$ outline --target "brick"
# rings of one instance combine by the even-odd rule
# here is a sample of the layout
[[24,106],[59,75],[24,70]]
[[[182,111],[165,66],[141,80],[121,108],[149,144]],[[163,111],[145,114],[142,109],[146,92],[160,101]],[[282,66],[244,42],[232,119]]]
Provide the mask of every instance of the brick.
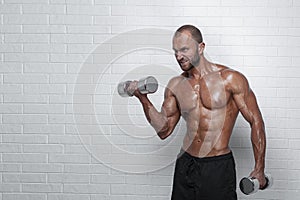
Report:
[[[242,26],[247,22],[247,24],[249,24],[251,23],[242,19],[243,18],[237,17],[223,17],[221,22],[222,26],[229,26],[233,27],[237,26],[238,27]],[[249,26],[251,25],[247,25],[245,26]],[[250,19],[248,20],[250,21]]]
[[4,44],[0,46],[0,52],[11,52],[9,53],[18,52],[22,52],[22,48],[20,44]]
[[[71,114],[68,115],[64,114],[48,114],[49,118],[48,120],[49,124],[73,124],[75,123],[74,116]],[[68,129],[68,126],[66,126],[66,129]],[[65,131],[68,133],[68,130]]]
[[[70,25],[68,29],[69,33],[74,34],[101,34],[110,33],[111,29],[108,25],[110,25],[110,22],[109,24],[101,25],[95,25],[91,26],[81,25]],[[76,43],[84,43],[80,41],[76,41],[78,42],[73,42]]]
[[[24,88],[24,93],[27,94],[63,94],[67,93],[65,92],[66,90],[65,85],[61,84],[50,84],[52,85],[46,84],[38,84],[40,85],[35,84],[31,84],[29,85],[25,85]],[[64,112],[62,110],[64,107],[61,105],[37,105],[35,106],[43,110],[44,109],[48,107],[49,108],[48,111],[54,113],[60,113]],[[30,110],[32,111],[27,111],[27,113],[34,113],[34,110]],[[53,111],[51,108],[51,107],[55,109]],[[44,112],[46,111],[41,111]],[[39,111],[38,113],[40,113]]]
[[0,132],[3,134],[18,134],[22,133],[22,127],[21,125],[17,125],[13,124],[15,125],[7,124],[1,124],[0,127]]
[[5,193],[13,193],[20,192],[20,184],[11,184],[3,183],[5,184],[0,184],[0,192]]
[[63,149],[64,149],[62,145],[48,144],[47,145],[43,144],[24,144],[23,148],[23,152],[26,153],[63,153]]
[[46,164],[36,163],[32,164],[28,163],[29,164],[26,163],[22,164],[22,170],[23,172],[32,173],[62,173],[63,171],[63,165],[61,164],[53,163],[55,164],[45,163]]
[[71,104],[73,99],[73,96],[69,95],[51,95],[49,98],[49,103],[58,104],[60,103]]
[[65,153],[70,154],[85,154],[87,150],[84,145],[75,145],[69,144],[71,145],[65,145]]
[[272,7],[256,7],[258,8],[253,9],[253,15],[255,16],[262,17],[260,16],[265,17],[276,17],[277,15],[277,9]]
[[0,144],[0,152],[5,153],[21,153],[21,146],[18,144]]
[[[64,73],[66,72],[66,68],[65,64],[61,63],[27,63],[29,64],[25,64],[24,68],[24,72],[27,73],[50,73],[48,74],[54,73],[58,74],[60,73]],[[41,83],[40,81],[39,83]]]
[[22,72],[22,68],[23,68],[21,63],[3,63],[3,65],[1,65],[0,72],[3,73],[18,73]]
[[70,193],[89,194],[93,194],[97,193],[98,194],[108,194],[109,190],[109,184],[88,184],[90,185],[84,184],[65,184],[64,187],[64,192],[66,193]]
[[5,33],[14,34],[21,33],[22,31],[22,26],[20,25],[4,25],[0,24],[0,33]]
[[59,63],[80,63],[84,62],[87,56],[83,54],[61,54],[61,53],[59,54],[55,53],[54,55],[54,53],[50,55],[50,62]]
[[86,44],[88,45],[80,44],[68,44],[67,46],[68,48],[68,52],[66,53],[87,53],[87,54],[92,52],[92,51],[95,47],[94,45]]
[[8,154],[3,154],[3,160],[4,162],[17,163],[43,163],[47,162],[47,155],[45,154],[11,154],[6,153]]
[[47,34],[42,34],[38,33],[40,34],[7,34],[4,41],[7,43],[47,43],[49,40],[49,35]]
[[66,12],[66,6],[64,5],[54,5],[36,4],[30,4],[26,5],[27,4],[23,5],[23,9],[22,9],[24,14],[65,14]]
[[53,24],[57,25],[64,24],[68,24],[87,25],[91,25],[93,21],[93,20],[92,16],[88,16],[72,15],[51,15],[50,18],[50,22],[51,26]]
[[11,114],[13,115],[4,115],[2,121],[3,119],[3,123],[20,124],[18,123],[27,124],[33,124],[31,123],[39,124],[43,124],[47,122],[47,115],[38,115],[34,114],[20,115],[15,115]]
[[[67,75],[58,74],[56,75],[51,75],[50,78],[50,83],[54,83],[59,84],[61,83],[78,84],[84,83],[82,84],[88,84],[93,82],[93,77],[92,79],[91,75],[81,75],[80,78],[80,80],[77,74],[65,74]],[[71,61],[70,57],[65,59],[70,59],[70,63]],[[82,94],[79,93],[79,95],[84,95],[84,93]],[[87,95],[86,99],[89,99]],[[55,59],[59,59],[58,57]],[[80,60],[79,58],[78,60]],[[74,56],[75,58],[75,55]],[[83,97],[84,99],[84,96]]]
[[89,184],[90,179],[90,175],[86,174],[68,174],[70,173],[59,174],[53,173],[48,175],[48,182],[51,183],[66,183],[81,184],[86,183],[84,184]]
[[62,184],[43,184],[37,183],[39,184],[22,184],[22,191],[26,193],[28,192],[29,193],[52,193],[50,192],[54,193],[57,192],[55,193],[61,192],[63,187]]
[[126,17],[124,16],[95,16],[95,19],[94,24],[97,25],[114,25],[125,24],[126,22]]
[[21,12],[21,5],[11,4],[1,4],[0,7],[0,12],[3,14],[13,14],[11,13],[20,14]]
[[85,5],[69,5],[67,8],[67,14],[74,15],[91,15],[96,16],[100,15],[102,16],[106,16],[110,14],[110,6],[106,6],[100,5],[102,6],[96,5],[87,6]]
[[173,18],[174,17],[161,17],[153,16],[155,17],[149,16],[143,16],[139,17],[135,16],[128,16],[127,19],[127,24],[130,25],[136,25],[143,24],[145,26],[160,26],[165,27],[169,25]]
[[77,194],[48,194],[48,199],[46,200],[90,200],[90,195],[86,194],[87,195]]
[[46,53],[5,53],[4,56],[4,60],[7,62],[41,62],[47,62],[49,59],[49,55]]
[[135,15],[137,8],[137,7],[125,5],[116,5],[112,7],[112,11],[111,11],[112,16],[128,16]]
[[66,46],[62,44],[63,45],[55,44],[50,44],[52,45],[44,44],[29,44],[27,45],[25,44],[23,49],[25,53],[26,52],[35,52],[39,53],[43,52],[56,53],[65,53],[66,51]]
[[90,156],[88,155],[79,154],[75,155],[67,154],[53,154],[49,155],[49,162],[52,163],[76,163],[80,164],[85,163],[89,163],[90,161]]
[[[3,137],[2,142],[9,143],[15,143],[32,144],[45,144],[47,141],[47,136],[45,135],[32,135],[14,134],[3,134]],[[3,131],[2,133],[4,133]]]
[[[135,9],[135,14],[138,16],[189,16],[189,14],[194,14],[195,16],[195,13],[198,14],[199,12],[193,12],[194,11],[188,12],[190,11],[185,12],[186,10],[180,7],[174,7],[166,6],[160,5],[162,6],[156,6],[148,5],[146,6],[138,6],[136,10]],[[205,10],[203,9],[200,13],[204,15],[205,15]],[[166,11],[166,10],[168,10],[167,14]]]
[[40,34],[47,34],[52,33],[52,34],[56,33],[57,34],[61,34],[66,33],[66,26],[64,25],[42,25],[44,24],[38,25],[34,25],[35,24],[31,25],[23,25],[23,33],[30,34],[35,34],[33,33]]
[[14,14],[5,14],[3,18],[3,24],[39,24],[48,24],[48,16],[44,14],[45,15],[35,14],[24,14],[20,15]]
[[[19,94],[23,93],[21,91],[21,85],[19,84],[2,84],[4,85],[0,85],[0,93],[18,94]],[[3,109],[6,109],[3,106],[2,104]],[[8,104],[8,109],[6,110],[9,110],[9,106]]]
[[11,194],[7,193],[9,194],[4,194],[2,195],[3,199],[4,200],[46,200],[47,196],[46,194],[34,194],[30,193],[28,194],[24,193],[20,194]]
[[36,173],[31,174],[29,173],[6,173],[4,174],[3,175],[3,182],[6,183],[46,183],[46,174]]
[[118,194],[127,195],[131,195],[136,194],[137,190],[136,191],[136,186],[132,184],[115,184],[111,186],[111,194],[115,195]]
[[81,139],[77,136],[79,135],[65,135],[61,136],[55,135],[50,135],[49,138],[49,143],[56,144],[81,144]]
[[79,173],[96,174],[105,174],[109,173],[109,168],[101,164],[82,164],[78,165],[74,164],[66,164],[65,167],[65,171],[68,173]]
[[125,177],[123,176],[107,175],[92,175],[91,178],[91,183],[97,183],[97,184],[101,183],[103,184],[107,183],[116,184],[120,184],[125,183]]
[[48,75],[32,74],[25,74],[27,75],[21,74],[17,74],[19,75],[14,74],[11,74],[4,76],[4,83],[48,83]]
[[11,173],[14,172],[16,173],[21,172],[21,164],[12,164],[2,163],[1,165],[0,163],[0,168],[2,172],[7,172]]

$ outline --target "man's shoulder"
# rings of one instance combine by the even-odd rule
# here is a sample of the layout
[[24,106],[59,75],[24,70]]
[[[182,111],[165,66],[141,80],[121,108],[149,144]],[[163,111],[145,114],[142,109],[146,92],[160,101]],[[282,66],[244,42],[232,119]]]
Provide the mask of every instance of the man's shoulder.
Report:
[[234,92],[239,92],[244,90],[248,90],[249,86],[248,81],[245,75],[244,75],[240,72],[236,70],[227,67],[220,71],[221,73],[221,75],[224,81],[225,86],[227,90],[236,93]]
[[183,73],[177,76],[172,77],[169,81],[169,84],[174,85],[178,84],[180,82],[184,79],[185,79],[186,76],[185,73]]
[[234,69],[224,66],[221,65],[220,71],[221,75],[222,76],[224,80],[231,82],[239,81],[243,79],[247,80],[246,79],[246,77],[240,72]]

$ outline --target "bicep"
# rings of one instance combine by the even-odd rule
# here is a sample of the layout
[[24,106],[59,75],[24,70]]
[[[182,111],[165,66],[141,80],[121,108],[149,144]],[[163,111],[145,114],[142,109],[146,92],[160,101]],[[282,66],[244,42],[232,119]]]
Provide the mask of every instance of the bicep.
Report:
[[257,104],[256,98],[252,90],[250,90],[247,95],[243,94],[233,95],[235,96],[234,98],[239,110],[243,116],[248,122],[252,124],[253,123],[256,121],[261,119],[261,114],[259,108]]
[[174,125],[175,126],[178,121],[180,117],[180,113],[175,95],[174,94],[171,90],[172,89],[166,88],[164,97],[164,101],[162,106],[161,111],[167,119],[170,125]]
[[241,74],[239,78],[238,76],[237,82],[234,84],[238,85],[233,89],[233,94],[234,100],[239,110],[245,119],[251,124],[262,120],[261,114],[258,106],[256,98],[254,92],[250,89],[249,84],[246,78],[242,75]]

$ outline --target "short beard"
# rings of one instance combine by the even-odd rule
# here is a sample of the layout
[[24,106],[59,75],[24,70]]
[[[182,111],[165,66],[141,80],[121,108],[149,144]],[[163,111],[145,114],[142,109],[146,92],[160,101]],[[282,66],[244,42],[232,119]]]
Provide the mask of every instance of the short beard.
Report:
[[190,62],[189,65],[190,66],[186,69],[182,69],[182,70],[188,72],[186,71],[190,71],[193,67],[194,69],[194,64],[193,66]]
[[189,62],[189,65],[187,69],[183,69],[182,67],[183,71],[189,71],[193,68],[199,65],[200,61],[200,57],[197,53]]
[[199,65],[200,61],[200,58],[198,50],[197,50],[195,55],[191,60],[191,65],[195,66],[194,67]]

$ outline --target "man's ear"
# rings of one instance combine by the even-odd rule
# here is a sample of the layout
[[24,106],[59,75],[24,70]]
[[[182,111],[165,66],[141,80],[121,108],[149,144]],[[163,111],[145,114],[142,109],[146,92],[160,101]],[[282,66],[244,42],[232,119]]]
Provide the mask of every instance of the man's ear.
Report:
[[199,54],[202,55],[204,51],[205,47],[205,43],[203,42],[199,44],[198,47]]

